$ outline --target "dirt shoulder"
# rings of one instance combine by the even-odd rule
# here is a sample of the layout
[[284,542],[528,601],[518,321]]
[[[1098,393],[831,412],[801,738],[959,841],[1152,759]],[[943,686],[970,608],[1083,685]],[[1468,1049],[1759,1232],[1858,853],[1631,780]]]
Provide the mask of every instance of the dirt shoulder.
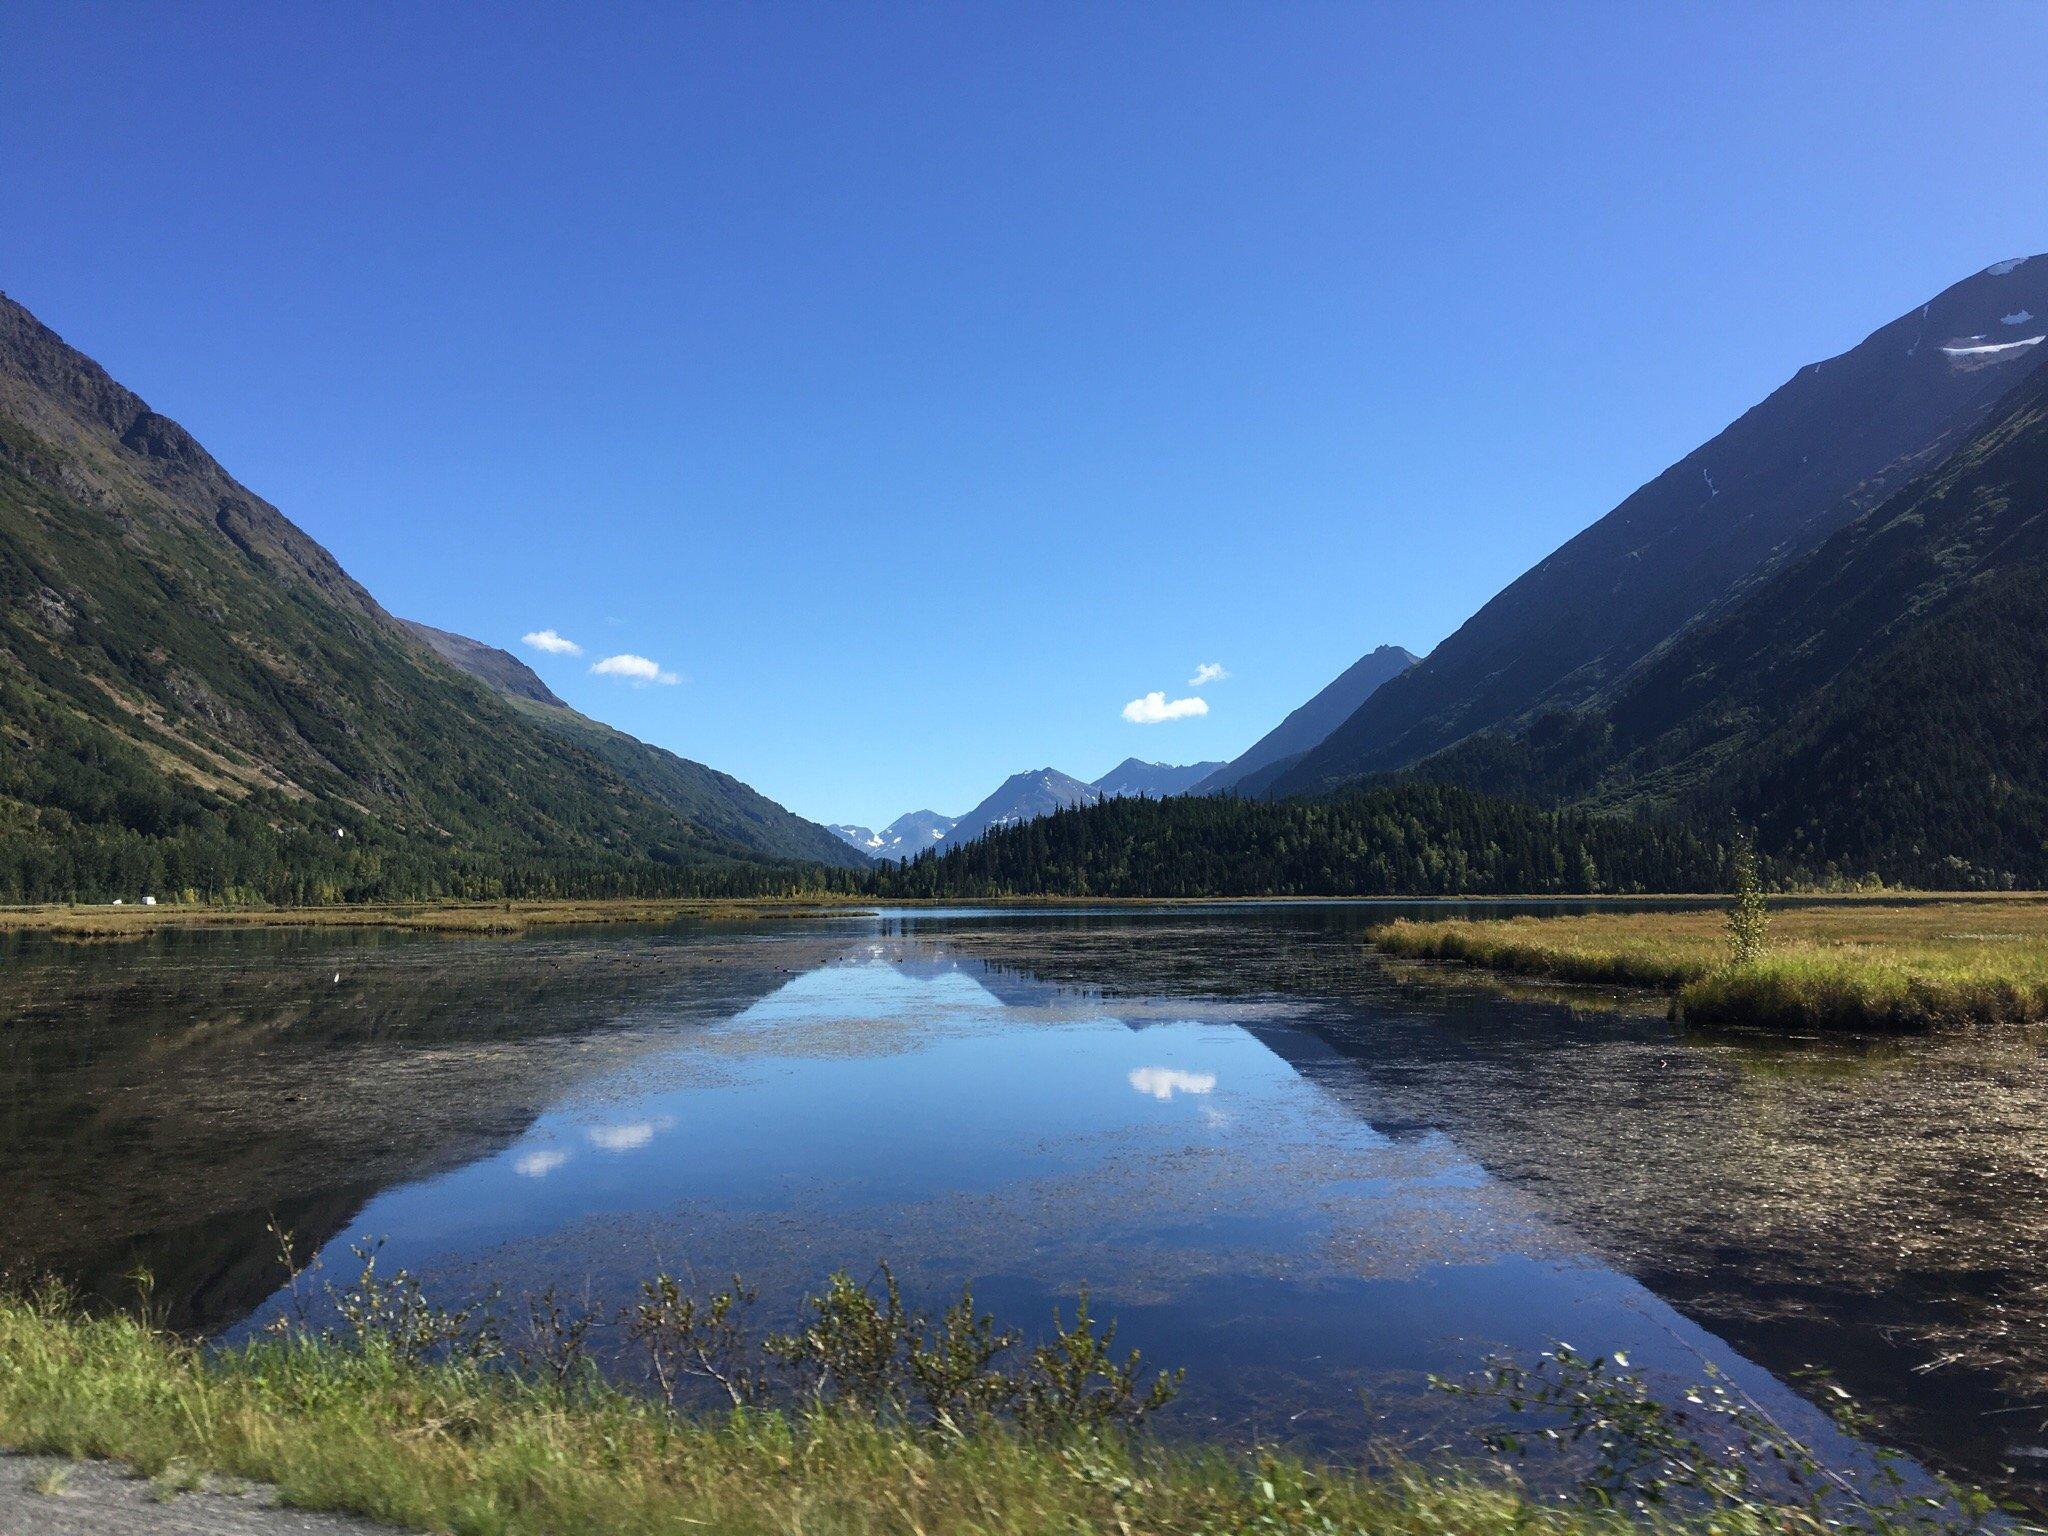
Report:
[[277,1504],[274,1490],[255,1486],[231,1492],[217,1487],[182,1491],[115,1464],[0,1453],[0,1536],[390,1536],[395,1528],[352,1517],[288,1509]]

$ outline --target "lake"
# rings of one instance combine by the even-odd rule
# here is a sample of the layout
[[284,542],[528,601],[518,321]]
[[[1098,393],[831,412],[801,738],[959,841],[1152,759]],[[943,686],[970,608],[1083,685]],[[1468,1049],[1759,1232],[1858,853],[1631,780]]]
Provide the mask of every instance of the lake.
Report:
[[1189,1376],[1162,1429],[1341,1454],[1376,1436],[1472,1454],[1473,1409],[1426,1386],[1564,1340],[1587,1352],[1623,1350],[1667,1392],[1718,1368],[1798,1427],[1829,1437],[1793,1383],[1823,1368],[1880,1415],[1887,1437],[1936,1465],[2039,1497],[2048,1448],[2048,1093],[2034,1036],[1786,1042],[1683,1034],[1640,996],[1519,987],[1378,959],[1359,937],[1398,903],[1104,910],[923,910],[751,924],[563,930],[488,940],[393,932],[217,930],[98,945],[0,939],[0,1264],[119,1299],[142,1267],[175,1325],[232,1340],[281,1308],[273,1220],[345,1280],[366,1237],[446,1299],[544,1288],[615,1310],[656,1270],[748,1278],[778,1324],[836,1267],[866,1278],[886,1259],[913,1299],[941,1306],[966,1282],[1000,1319],[1034,1327],[1085,1284],[1126,1345]]

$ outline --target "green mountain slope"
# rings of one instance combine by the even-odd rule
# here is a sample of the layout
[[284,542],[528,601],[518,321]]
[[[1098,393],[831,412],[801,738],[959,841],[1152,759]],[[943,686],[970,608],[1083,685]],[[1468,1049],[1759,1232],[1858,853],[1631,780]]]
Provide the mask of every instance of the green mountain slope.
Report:
[[760,800],[757,817],[695,819],[676,805],[695,776],[706,801],[731,800],[730,781],[673,758],[674,800],[652,793],[616,764],[618,744],[541,725],[499,694],[445,664],[282,515],[234,481],[181,427],[156,413],[10,300],[0,297],[0,899],[100,898],[146,891],[265,895],[276,900],[744,888],[791,879],[757,867],[765,859],[849,857],[827,833]]
[[1317,792],[1369,775],[1402,769],[1481,730],[1516,727],[1544,710],[1575,709],[1612,688],[1632,668],[1771,562],[1808,551],[1939,463],[1976,432],[2000,398],[2041,361],[2048,302],[2048,257],[2001,262],[1953,286],[1836,357],[1803,368],[1773,394],[1506,587],[1422,662],[1387,683],[1268,788],[1274,794]]
[[847,845],[828,828],[797,818],[738,779],[645,742],[576,711],[555,695],[531,669],[506,651],[410,620],[402,622],[452,665],[489,685],[535,724],[592,752],[636,789],[696,825],[765,854],[851,868],[866,868],[866,857],[849,858]]
[[1996,407],[1989,422],[1942,465],[1801,557],[1773,567],[1727,606],[1657,651],[1588,710],[1545,718],[1524,732],[1484,734],[1419,765],[1424,775],[1491,791],[1614,805],[1667,805],[1697,817],[1735,813],[1755,822],[1767,844],[1811,867],[1930,885],[2048,884],[2048,369],[2036,369]]

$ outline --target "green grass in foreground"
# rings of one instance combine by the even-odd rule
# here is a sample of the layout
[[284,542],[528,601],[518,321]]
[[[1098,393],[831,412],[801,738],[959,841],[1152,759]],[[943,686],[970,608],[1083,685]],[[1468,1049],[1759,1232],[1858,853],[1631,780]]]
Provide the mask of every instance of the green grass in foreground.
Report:
[[1619,1518],[1540,1510],[1511,1488],[1389,1466],[1379,1477],[1316,1471],[1298,1462],[1161,1451],[1115,1435],[1040,1442],[1003,1429],[946,1438],[842,1410],[736,1412],[693,1420],[602,1387],[568,1392],[463,1365],[422,1366],[302,1339],[209,1356],[127,1317],[84,1319],[53,1303],[0,1304],[0,1440],[17,1449],[119,1459],[172,1482],[207,1472],[273,1483],[292,1506],[349,1510],[418,1529],[473,1533],[831,1532],[1322,1531],[1448,1532],[1625,1530]]
[[[1114,1532],[1126,1536],[1365,1532],[1582,1536],[1639,1531],[1716,1532],[1928,1531],[1926,1516],[1905,1510],[1845,1524],[1812,1508],[1743,1501],[1697,1516],[1535,1501],[1504,1473],[1430,1471],[1393,1456],[1361,1469],[1323,1469],[1288,1457],[1171,1447],[1111,1430],[1034,1436],[998,1423],[964,1433],[829,1405],[692,1417],[588,1381],[568,1386],[464,1363],[423,1364],[385,1346],[351,1347],[331,1335],[301,1335],[210,1354],[130,1316],[84,1317],[57,1293],[0,1299],[0,1443],[24,1451],[119,1459],[168,1488],[192,1486],[208,1475],[273,1483],[290,1506],[351,1511],[417,1529],[463,1533],[636,1536],[640,1533],[1034,1533]],[[1604,1425],[1637,1411],[1598,1395],[1587,1399]]]
[[2006,1024],[2048,1019],[2048,898],[2016,898],[2001,901],[1795,907],[1772,912],[1767,947],[1760,958],[1741,965],[1730,961],[1726,915],[1719,911],[1601,913],[1581,916],[1396,922],[1371,930],[1370,941],[1389,953],[1412,958],[1451,959],[1505,972],[1575,981],[1650,987],[1670,991],[1683,1018],[1696,1023],[1790,1029],[1910,1030],[1942,1025]]

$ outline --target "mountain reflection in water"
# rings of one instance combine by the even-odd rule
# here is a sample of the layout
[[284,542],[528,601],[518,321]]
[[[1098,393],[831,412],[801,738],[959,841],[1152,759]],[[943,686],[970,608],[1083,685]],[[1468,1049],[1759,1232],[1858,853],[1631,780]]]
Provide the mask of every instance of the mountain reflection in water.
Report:
[[1492,1349],[1623,1348],[1672,1385],[1715,1362],[1803,1423],[1814,1417],[1778,1383],[1807,1365],[1830,1369],[1916,1451],[1986,1480],[2037,1443],[2048,1299],[2038,1042],[2020,1036],[1798,1047],[1683,1037],[1650,1010],[1580,1010],[1374,959],[1357,937],[1386,907],[1297,906],[1223,911],[926,914],[476,940],[400,934],[206,933],[91,949],[14,939],[0,958],[0,1262],[114,1298],[142,1265],[179,1327],[232,1334],[277,1305],[272,1217],[347,1274],[346,1245],[367,1233],[445,1292],[548,1285],[616,1306],[656,1267],[748,1276],[775,1321],[828,1270],[890,1260],[913,1295],[943,1300],[966,1279],[1000,1315],[1033,1321],[1084,1282],[1148,1358],[1190,1367],[1180,1425],[1343,1449],[1377,1429],[1433,1440],[1458,1430],[1452,1405],[1421,1390],[1426,1373],[1466,1374]]

